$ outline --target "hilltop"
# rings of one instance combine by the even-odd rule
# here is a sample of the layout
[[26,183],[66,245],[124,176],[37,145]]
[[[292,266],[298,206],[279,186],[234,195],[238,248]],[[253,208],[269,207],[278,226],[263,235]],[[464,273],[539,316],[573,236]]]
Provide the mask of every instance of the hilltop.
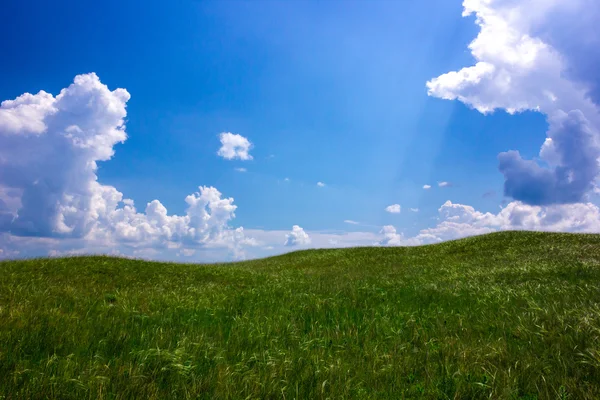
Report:
[[173,264],[107,257],[80,257],[0,262],[0,399],[83,399],[283,398],[287,399],[400,398],[453,399],[457,398],[554,399],[600,399],[600,235],[523,232],[502,232],[428,246],[387,248],[375,247],[299,251],[265,259],[214,265]]

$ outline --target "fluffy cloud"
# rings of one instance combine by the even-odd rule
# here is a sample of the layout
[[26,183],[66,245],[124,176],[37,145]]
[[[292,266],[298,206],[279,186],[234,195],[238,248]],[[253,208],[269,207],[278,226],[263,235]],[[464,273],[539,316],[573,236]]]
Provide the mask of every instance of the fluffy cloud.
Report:
[[129,93],[123,89],[109,90],[94,73],[75,77],[74,82],[55,97],[45,92],[23,95],[14,100],[2,102],[0,106],[0,230],[5,244],[3,254],[29,244],[43,249],[49,242],[37,240],[24,241],[17,238],[44,238],[61,239],[91,250],[125,245],[138,250],[142,248],[229,247],[238,253],[241,246],[254,244],[244,236],[242,228],[232,229],[227,225],[236,216],[232,198],[224,198],[216,188],[201,186],[199,191],[186,197],[187,208],[184,216],[168,215],[166,208],[157,200],[148,203],[143,214],[137,211],[132,200],[127,199],[115,188],[98,182],[96,173],[99,161],[108,161],[114,154],[114,145],[126,140],[124,120]]
[[374,245],[385,246],[413,246],[436,242],[438,239],[431,235],[421,232],[417,236],[410,238],[405,238],[403,234],[397,232],[395,227],[391,225],[385,225],[379,233],[383,237]]
[[301,246],[310,244],[311,240],[308,234],[298,225],[294,225],[291,232],[286,235],[286,239],[284,245],[287,246]]
[[383,236],[379,244],[383,246],[394,246],[394,245],[398,246],[402,244],[403,238],[402,234],[398,234],[394,226],[390,225],[385,225],[380,232]]
[[488,233],[501,230],[524,230],[570,232],[600,232],[600,209],[592,203],[560,204],[545,206],[534,206],[515,201],[510,203],[497,214],[479,212],[470,206],[457,204],[447,201],[438,209],[441,221],[436,227],[422,230],[416,239],[420,238],[423,243],[428,243],[448,240]]
[[391,213],[400,213],[401,211],[401,206],[398,204],[394,204],[385,208],[385,211]]
[[10,222],[4,221],[0,229],[19,235],[46,236],[85,236],[94,226],[98,220],[106,216],[107,206],[114,208],[122,196],[113,188],[100,185],[96,178],[97,162],[110,159],[113,154],[113,146],[127,138],[123,121],[126,114],[125,105],[130,96],[125,89],[110,90],[100,82],[95,74],[77,76],[73,84],[60,92],[56,98],[42,91],[35,95],[25,94],[12,101],[2,101],[0,117],[0,185],[6,191],[19,192],[19,209]]
[[550,128],[548,132],[548,138],[542,149],[542,155],[551,154],[545,158],[552,161],[556,165],[554,169],[543,168],[533,161],[523,160],[517,150],[499,154],[499,169],[506,177],[505,194],[514,198],[530,204],[537,205],[560,203],[574,203],[580,201],[587,193],[593,189],[595,179],[600,171],[598,160],[600,149],[597,132],[593,131],[588,121],[578,109],[567,113],[558,111],[550,121]]
[[252,147],[252,143],[246,138],[240,135],[226,132],[220,134],[221,147],[216,154],[228,160],[236,159],[245,160],[251,160],[254,158],[248,153]]
[[320,187],[325,187],[326,185],[325,183],[321,182],[317,182],[317,186]]
[[423,189],[427,190],[431,188],[431,186],[426,184],[426,185],[423,186]]
[[457,99],[485,114],[501,108],[511,113],[527,110],[534,110],[547,114],[549,122],[548,136],[540,151],[540,157],[549,167],[542,167],[534,161],[523,160],[516,151],[499,154],[500,169],[505,177],[505,194],[525,203],[535,205],[574,203],[584,201],[599,173],[597,160],[600,156],[597,127],[600,120],[597,107],[592,101],[599,81],[598,70],[589,66],[600,66],[600,58],[597,51],[597,20],[591,19],[590,15],[600,15],[600,3],[586,0],[561,1],[557,0],[533,0],[517,2],[513,0],[464,0],[464,16],[474,14],[481,31],[469,47],[476,61],[475,65],[442,75],[427,82],[428,94],[444,99]]
[[421,230],[416,236],[407,238],[401,233],[397,232],[395,227],[391,225],[384,226],[380,232],[380,238],[376,244],[383,246],[410,246],[434,243],[504,230],[521,230],[600,233],[600,209],[592,203],[562,204],[546,206],[534,206],[515,201],[510,203],[497,214],[483,213],[467,205],[457,204],[447,201],[438,209],[440,222],[434,227]]

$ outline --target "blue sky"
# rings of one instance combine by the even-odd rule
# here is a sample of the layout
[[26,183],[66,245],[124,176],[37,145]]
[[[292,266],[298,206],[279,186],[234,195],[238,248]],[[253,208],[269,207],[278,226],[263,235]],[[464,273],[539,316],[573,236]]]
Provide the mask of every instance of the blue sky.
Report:
[[[9,1],[0,17],[1,36],[0,99],[9,100],[42,90],[56,96],[80,74],[94,73],[109,92],[122,87],[130,94],[123,119],[128,140],[109,146],[115,153],[108,159],[96,158],[98,167],[91,180],[115,189],[133,201],[141,214],[148,203],[157,198],[170,215],[187,215],[185,197],[202,186],[213,187],[236,205],[235,215],[219,225],[219,235],[242,226],[247,233],[247,244],[219,242],[224,251],[207,254],[212,245],[204,239],[180,239],[188,234],[135,243],[117,238],[113,216],[99,217],[78,235],[54,227],[45,233],[35,227],[40,221],[27,219],[28,233],[14,223],[29,205],[16,205],[2,226],[5,257],[92,251],[174,258],[171,249],[193,248],[198,260],[257,256],[310,246],[386,244],[384,226],[394,226],[391,244],[419,244],[447,239],[501,229],[595,230],[599,225],[578,223],[583,208],[586,221],[595,217],[595,168],[565,158],[553,164],[539,150],[553,128],[548,122],[558,111],[582,110],[596,136],[596,103],[576,93],[595,90],[599,81],[588,64],[580,70],[568,61],[578,60],[596,44],[569,46],[578,36],[567,29],[591,3],[580,0],[560,27],[571,34],[553,33],[559,1],[549,1],[541,19],[526,21],[531,2],[515,5],[508,1],[464,1],[433,0],[420,2],[364,1],[211,1],[135,2]],[[222,132],[237,133],[250,141],[252,160],[226,159],[218,155]],[[53,210],[43,217],[55,224],[60,207],[78,197],[93,198],[68,185],[36,196]],[[16,167],[7,161],[0,167],[24,177],[18,184],[0,175],[0,187],[14,199],[32,185],[25,163]],[[467,225],[447,237],[426,231],[454,221],[446,211],[466,206],[479,216],[459,221]],[[486,18],[506,15],[511,6],[521,18],[507,21],[507,35],[494,39],[486,36]],[[532,55],[512,39],[511,31],[530,35],[540,55],[529,65],[509,59],[512,49],[520,61]],[[568,203],[553,195],[538,205],[524,188],[540,186],[547,192],[574,191]],[[481,72],[477,83],[445,73],[471,67],[481,61],[495,70]],[[527,207],[538,222],[518,225],[510,210],[500,223],[498,213],[507,207]],[[499,171],[499,153],[516,150],[524,160],[537,160],[534,168],[515,161]],[[295,224],[315,239],[281,248]],[[562,166],[582,173],[582,183],[562,182],[556,169]],[[531,208],[542,205],[558,210],[564,223],[543,220],[548,210]],[[527,91],[505,85],[507,75],[527,83]],[[11,130],[7,114],[0,114],[0,138]],[[74,162],[47,177],[69,176],[78,165]],[[560,108],[539,100],[549,91],[556,94]],[[580,147],[566,144],[562,147],[577,160]],[[89,219],[90,205],[82,200],[76,206]],[[347,231],[365,235],[359,240],[344,241]],[[97,241],[99,229],[112,235],[104,244]],[[391,204],[401,204],[400,214],[384,211]],[[37,163],[49,162],[54,156],[41,152]],[[26,153],[29,141],[10,144]],[[338,232],[336,239],[316,237],[323,232]],[[481,36],[482,50],[468,45]],[[51,123],[47,112],[40,121],[48,127]],[[563,55],[563,64],[553,61],[555,53]],[[494,221],[480,222],[487,212]],[[471,15],[461,16],[464,9],[471,9]],[[505,196],[505,180],[510,188]]]

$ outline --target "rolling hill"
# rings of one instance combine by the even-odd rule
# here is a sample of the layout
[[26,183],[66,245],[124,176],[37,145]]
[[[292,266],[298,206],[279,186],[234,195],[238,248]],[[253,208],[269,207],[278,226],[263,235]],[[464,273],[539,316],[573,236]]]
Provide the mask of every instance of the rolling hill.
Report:
[[433,399],[600,399],[600,235],[523,232],[502,232],[428,246],[405,248],[360,248],[299,251],[275,257],[230,264],[201,265],[159,263],[99,256],[0,262],[0,399],[188,399],[268,399],[418,398]]

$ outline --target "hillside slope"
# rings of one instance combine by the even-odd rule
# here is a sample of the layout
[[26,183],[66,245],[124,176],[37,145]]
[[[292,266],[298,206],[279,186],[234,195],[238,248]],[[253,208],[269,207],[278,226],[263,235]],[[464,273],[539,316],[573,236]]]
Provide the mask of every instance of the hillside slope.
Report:
[[406,248],[361,248],[300,251],[266,259],[219,265],[182,265],[103,257],[86,257],[0,262],[0,399],[35,398],[71,399],[266,398],[304,399],[377,398],[500,398],[513,399],[600,398],[600,236],[525,232],[503,232],[429,246]]

